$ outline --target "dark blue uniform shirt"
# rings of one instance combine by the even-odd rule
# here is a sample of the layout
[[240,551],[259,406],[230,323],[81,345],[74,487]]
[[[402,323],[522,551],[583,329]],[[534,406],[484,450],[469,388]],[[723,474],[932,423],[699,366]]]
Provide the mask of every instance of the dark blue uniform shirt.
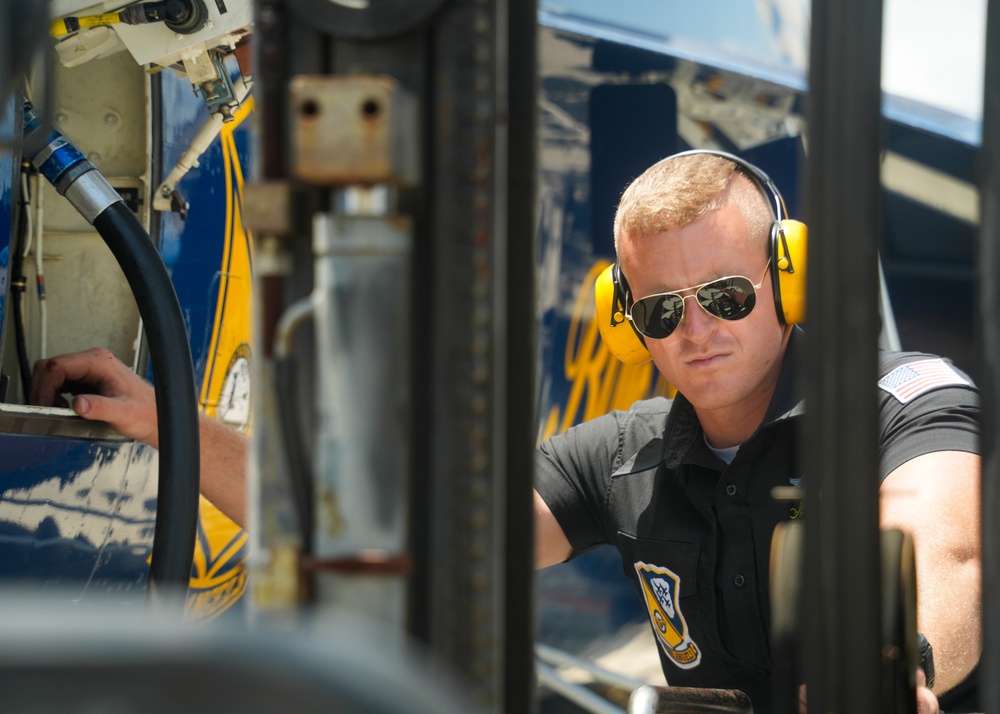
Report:
[[[800,420],[804,408],[793,367],[805,335],[794,329],[775,394],[762,424],[727,466],[707,447],[696,413],[682,394],[673,400],[658,398],[636,402],[627,412],[617,411],[577,426],[543,444],[538,451],[535,486],[561,526],[576,555],[603,544],[612,544],[620,551],[624,569],[645,604],[667,682],[675,686],[734,688],[748,693],[757,711],[767,711],[772,663],[769,648],[769,564],[771,537],[776,524],[802,516],[801,501],[777,501],[771,496],[773,487],[804,484],[798,452]],[[970,379],[939,358],[913,353],[883,353],[880,357],[879,409],[881,480],[909,459],[938,450],[978,452],[978,398]]]

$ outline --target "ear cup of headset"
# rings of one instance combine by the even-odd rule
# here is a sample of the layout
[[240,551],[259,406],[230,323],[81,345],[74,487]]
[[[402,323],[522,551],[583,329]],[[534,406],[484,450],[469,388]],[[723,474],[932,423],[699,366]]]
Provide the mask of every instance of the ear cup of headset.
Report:
[[806,262],[807,244],[807,226],[796,220],[787,219],[780,222],[780,227],[772,237],[772,253],[775,303],[780,318],[788,325],[802,324],[805,320],[806,314],[806,286],[807,266]]
[[616,264],[611,264],[602,272],[595,281],[595,302],[597,323],[602,340],[612,353],[621,361],[630,365],[637,365],[649,361],[651,357],[640,334],[635,330],[631,322],[625,318],[625,309],[627,288]]

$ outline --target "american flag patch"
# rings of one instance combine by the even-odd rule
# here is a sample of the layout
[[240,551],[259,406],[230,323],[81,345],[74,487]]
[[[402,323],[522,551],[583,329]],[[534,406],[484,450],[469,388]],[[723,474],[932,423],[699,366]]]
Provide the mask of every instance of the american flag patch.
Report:
[[904,404],[924,393],[943,386],[958,385],[970,386],[969,381],[962,376],[942,359],[937,358],[913,362],[897,367],[879,380],[878,386],[896,398],[899,402]]

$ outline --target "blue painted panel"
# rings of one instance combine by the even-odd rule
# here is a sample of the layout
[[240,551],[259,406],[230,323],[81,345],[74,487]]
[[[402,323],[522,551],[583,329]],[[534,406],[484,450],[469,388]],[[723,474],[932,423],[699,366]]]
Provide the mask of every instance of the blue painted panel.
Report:
[[[160,213],[160,250],[171,275],[184,315],[194,367],[196,387],[201,391],[210,382],[216,392],[206,395],[202,407],[211,410],[221,388],[220,377],[232,356],[227,352],[221,356],[226,361],[218,365],[220,335],[240,335],[243,315],[229,316],[233,321],[217,335],[214,330],[218,305],[226,302],[227,294],[220,295],[220,289],[229,290],[245,264],[234,260],[234,254],[250,254],[242,228],[241,167],[250,166],[250,122],[245,120],[250,108],[246,102],[232,122],[224,125],[192,169],[175,186],[189,206],[186,221],[175,213]],[[205,621],[219,616],[239,618],[247,582],[246,561],[248,554],[248,535],[215,510],[203,498],[186,615],[191,621]],[[200,96],[193,94],[189,81],[165,72],[162,81],[162,172],[169,172],[210,117]]]
[[99,442],[71,439],[0,434],[0,579],[8,584],[27,581],[38,587],[57,588],[68,597],[80,598],[112,595],[127,601],[141,599],[145,592],[155,519],[157,468],[155,449],[130,442]]
[[[9,282],[10,252],[13,213],[14,185],[17,176],[19,163],[19,152],[8,150],[0,150],[0,341],[3,335],[7,288]],[[13,135],[17,126],[19,103],[16,97],[12,97],[5,107],[0,107],[0,137],[9,137]]]
[[[602,352],[593,330],[593,281],[596,264],[614,259],[612,232],[613,216],[621,192],[632,178],[676,147],[676,106],[671,88],[665,85],[622,86],[619,71],[608,72],[617,79],[604,85],[604,72],[579,65],[575,57],[565,66],[541,65],[541,101],[537,254],[539,296],[538,389],[538,433],[540,439],[569,425],[608,410],[608,397],[620,375],[616,358]],[[592,647],[613,640],[625,626],[641,624],[647,615],[623,571],[617,551],[607,547],[595,550],[571,562],[536,573],[539,641],[575,653],[590,653]],[[542,58],[561,55],[566,46],[578,49],[596,45],[580,38],[555,39],[543,29],[541,42],[566,43],[563,48],[540,52]],[[644,391],[653,389],[653,374],[649,372]],[[586,62],[587,48],[579,54]]]
[[[620,27],[583,22],[543,11],[540,35],[539,185],[536,257],[539,308],[537,422],[539,439],[609,408],[610,394],[623,383],[619,364],[603,355],[585,326],[593,314],[592,280],[597,263],[615,259],[609,230],[619,194],[633,175],[669,152],[674,140],[678,151],[689,147],[675,135],[677,125],[664,117],[669,102],[656,94],[656,76],[669,76],[686,56],[672,53],[672,45],[622,33]],[[945,354],[974,375],[976,368],[971,333],[974,298],[974,226],[925,204],[886,191],[883,196],[885,227],[882,256],[903,348]],[[625,626],[648,619],[613,550],[603,547],[563,565],[538,573],[539,638],[545,643],[582,653],[612,642]],[[903,124],[887,109],[885,149],[919,162],[932,171],[973,183],[977,148],[962,134],[940,124],[936,133],[916,128],[912,116]],[[801,184],[806,163],[799,136],[768,140],[738,153],[767,172],[784,195],[790,216],[805,220]],[[704,80],[716,74],[717,64],[685,68]],[[603,13],[620,12],[587,0],[569,3]],[[793,92],[789,103],[796,114],[802,110],[804,95]],[[758,79],[753,64],[729,68]],[[707,118],[698,129],[711,133],[715,128]],[[724,146],[725,136],[709,134]],[[651,377],[644,386],[656,389]]]
[[[227,188],[227,172],[232,170],[224,159],[222,143],[217,137],[198,161],[200,165],[191,169],[178,184],[177,188],[190,206],[186,222],[176,213],[161,213],[161,253],[171,274],[186,321],[195,369],[195,383],[201,385],[208,367],[209,351],[218,297],[228,210],[241,211],[238,197]],[[189,82],[171,73],[163,73],[162,84],[164,114],[163,119],[163,172],[170,172],[208,117],[208,113],[201,98],[193,93]],[[234,139],[241,166],[250,166],[250,122],[243,122],[234,132]]]
[[[543,26],[608,42],[614,46],[638,48],[806,91],[809,18],[808,3],[777,0],[704,0],[688,3],[674,3],[657,0],[620,0],[612,4],[602,0],[540,0],[538,17]],[[896,19],[913,14],[904,0],[888,0],[886,11],[883,112],[887,119],[973,145],[981,144],[982,114],[980,103],[968,93],[978,91],[978,83],[964,81],[967,76],[979,76],[983,54],[974,33],[982,32],[986,0],[974,0],[955,8],[954,24],[938,30],[931,22],[892,24]],[[963,32],[967,42],[958,50],[947,43]],[[911,66],[915,70],[901,74],[885,70]],[[937,58],[934,63],[922,62],[927,54]]]
[[[224,235],[226,216],[226,184],[220,143],[217,138],[204,154],[197,167],[192,168],[176,187],[191,206],[186,222],[176,213],[162,213],[161,253],[173,280],[187,325],[195,369],[195,382],[200,385],[204,377],[206,357],[218,294],[218,275],[222,260],[223,243],[218,238]],[[190,82],[166,71],[162,77],[163,107],[163,172],[170,172],[208,117],[204,102],[192,92]]]

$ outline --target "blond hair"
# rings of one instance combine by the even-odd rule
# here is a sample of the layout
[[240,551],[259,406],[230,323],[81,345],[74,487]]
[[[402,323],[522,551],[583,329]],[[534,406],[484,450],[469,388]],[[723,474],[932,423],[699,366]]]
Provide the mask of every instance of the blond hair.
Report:
[[747,225],[750,238],[758,240],[768,237],[775,217],[769,200],[755,180],[749,178],[730,160],[714,154],[690,154],[665,159],[652,166],[630,184],[623,194],[615,216],[614,235],[616,252],[625,237],[635,238],[683,228],[697,221],[712,211],[734,204],[738,206]]

